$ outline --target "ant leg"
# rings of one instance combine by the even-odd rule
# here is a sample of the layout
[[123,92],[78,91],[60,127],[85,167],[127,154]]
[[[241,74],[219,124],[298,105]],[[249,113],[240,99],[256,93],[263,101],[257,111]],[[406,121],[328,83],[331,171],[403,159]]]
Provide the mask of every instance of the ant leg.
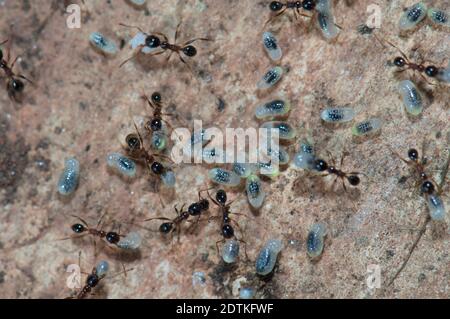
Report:
[[250,259],[248,256],[247,251],[247,244],[244,240],[236,238],[238,241],[243,243],[244,245],[244,253],[247,261],[251,260]]
[[177,41],[179,34],[180,29],[182,22],[181,18],[176,28],[174,39],[174,43],[177,43]]
[[337,167],[336,166],[336,163],[334,158],[332,154],[327,149],[327,153],[333,166]]
[[405,53],[401,50],[395,45],[391,42],[389,40],[385,40],[388,44],[397,49],[406,61],[409,63],[409,60]]
[[157,220],[172,221],[171,219],[163,217],[153,217],[155,218],[151,218],[144,220],[144,222],[146,221]]
[[163,38],[165,42],[169,42],[168,39],[168,38],[165,34],[158,32],[153,32],[153,34],[158,35],[162,37],[163,37]]
[[12,63],[11,64],[10,69],[13,70],[13,66],[14,67],[16,63],[19,58],[19,56],[16,56]]
[[186,42],[182,45],[184,47],[193,43],[197,41],[214,41],[208,38],[195,38],[193,39],[192,39]]
[[338,176],[336,176],[332,184],[331,189],[333,191],[334,191],[334,187],[338,178]]
[[273,21],[275,19],[286,12],[287,7],[284,7],[280,12],[275,15],[271,16],[265,23],[263,28],[265,28],[269,22]]
[[105,212],[100,218],[97,224],[96,229],[97,227],[97,230],[100,225],[103,219],[108,212],[106,210]]
[[85,226],[88,228],[89,228],[88,224],[85,220],[80,217],[76,215],[69,215],[81,221],[84,225]]
[[167,56],[166,61],[167,63],[169,61],[173,53],[173,51],[170,51],[169,55]]
[[348,191],[345,183],[345,179],[343,177],[342,179],[342,184],[345,192],[347,193]]
[[216,242],[216,248],[218,256],[220,256],[220,252],[218,244],[220,243],[224,243],[225,241],[225,239],[222,239]]
[[8,39],[0,43],[0,45],[3,45],[9,41]]
[[84,237],[88,235],[88,233],[86,233],[76,236],[71,236],[60,239],[58,239],[58,241],[62,241],[72,239],[78,239]]
[[119,68],[120,68],[131,60],[135,58],[139,53],[143,47],[145,47],[146,46],[142,44],[137,46],[134,53],[128,58],[122,62],[119,66]]
[[139,31],[144,34],[146,34],[141,28],[137,26],[129,25],[123,23],[119,23],[120,26],[124,26],[125,27],[137,29]]
[[401,160],[408,165],[411,165],[411,162],[410,161],[405,159],[395,151],[388,146],[386,147],[397,157]]
[[32,81],[21,74],[20,74],[16,75],[16,76],[27,81],[31,84],[34,84]]

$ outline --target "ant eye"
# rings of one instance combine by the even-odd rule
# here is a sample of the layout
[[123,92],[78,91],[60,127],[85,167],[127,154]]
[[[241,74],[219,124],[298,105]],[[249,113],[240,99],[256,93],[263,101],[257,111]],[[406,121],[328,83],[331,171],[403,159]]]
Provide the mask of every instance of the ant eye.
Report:
[[408,156],[411,160],[415,161],[418,160],[419,155],[417,150],[415,149],[411,149],[409,150],[408,151]]
[[400,82],[398,87],[399,91],[402,96],[405,107],[407,112],[412,115],[416,116],[422,113],[423,107],[422,98],[417,88],[414,83],[408,80],[405,80]]
[[438,73],[438,68],[437,68],[434,66],[428,66],[427,68],[426,66],[425,73],[430,77],[435,77]]
[[155,103],[161,103],[162,99],[162,97],[160,93],[158,92],[154,92],[151,97],[152,101]]
[[397,67],[401,67],[405,66],[405,60],[401,57],[396,57],[394,60],[394,65],[399,66]]
[[191,45],[187,45],[189,46],[184,47],[182,50],[185,55],[191,57],[195,56],[197,53],[197,51],[195,47]]
[[283,4],[278,1],[272,1],[269,6],[271,11],[280,11],[282,9],[283,5]]
[[419,2],[408,8],[402,16],[399,23],[399,28],[402,30],[408,30],[412,29],[421,21],[426,17],[427,12],[427,8],[425,4],[421,2]]
[[303,2],[301,6],[302,6],[304,10],[310,11],[314,9],[316,5],[314,0],[303,0]]
[[158,48],[156,47],[160,46],[161,42],[159,38],[155,36],[151,35],[149,35],[145,40],[145,45],[150,48]]
[[277,257],[283,246],[281,241],[277,239],[269,239],[260,251],[258,256],[256,260],[256,264],[255,266],[257,274],[264,276],[272,272],[277,260]]
[[57,186],[59,194],[64,195],[69,195],[73,193],[77,188],[80,174],[80,164],[75,158],[71,158],[65,161],[65,167],[59,178]]

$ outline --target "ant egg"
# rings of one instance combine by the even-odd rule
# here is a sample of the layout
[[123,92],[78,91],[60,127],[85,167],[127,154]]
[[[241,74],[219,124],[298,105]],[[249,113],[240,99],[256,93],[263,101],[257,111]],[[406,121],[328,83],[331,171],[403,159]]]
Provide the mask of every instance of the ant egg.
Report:
[[264,47],[270,58],[274,61],[280,60],[282,56],[282,52],[281,49],[278,45],[277,40],[274,35],[270,32],[264,32],[262,38]]
[[413,5],[406,10],[401,17],[399,24],[399,28],[402,30],[408,30],[412,29],[421,21],[426,17],[427,13],[427,9],[426,5],[422,2],[420,2]]
[[174,187],[176,182],[176,178],[174,173],[172,170],[166,169],[160,176],[161,179],[165,186],[170,187],[170,188]]
[[438,71],[437,78],[440,81],[450,83],[450,61],[447,68],[443,68]]
[[428,17],[435,23],[439,25],[449,26],[450,28],[450,20],[449,16],[445,11],[435,8],[431,8],[429,9],[428,10]]
[[123,155],[119,153],[112,153],[107,156],[107,163],[108,167],[109,167],[115,171],[123,175],[131,178],[135,176],[136,174],[136,165],[134,161]]
[[265,73],[263,77],[257,84],[257,88],[263,90],[268,89],[274,86],[281,78],[283,74],[283,70],[281,67],[277,66],[270,69]]
[[264,103],[264,104],[257,107],[255,111],[255,114],[258,119],[262,119],[270,117],[274,117],[286,115],[290,110],[291,106],[289,102],[284,100],[278,99],[277,99]]
[[107,273],[109,270],[109,263],[106,261],[101,261],[97,264],[96,269],[96,275],[99,277],[104,277]]
[[345,107],[341,108],[328,108],[324,109],[321,113],[321,119],[326,122],[338,123],[342,123],[352,121],[355,116],[355,111],[350,108]]
[[360,136],[372,134],[376,133],[377,131],[381,129],[381,122],[382,121],[377,118],[373,118],[356,124],[352,129],[352,133],[356,136]]
[[240,177],[234,172],[219,168],[213,168],[215,169],[211,169],[208,173],[210,180],[218,184],[223,185],[234,187],[240,184]]
[[334,22],[334,18],[330,12],[318,12],[317,19],[317,24],[325,38],[329,39],[333,39],[334,38],[338,35],[339,31],[337,27]]
[[403,104],[405,105],[406,111],[412,115],[416,116],[422,113],[423,107],[422,98],[417,88],[414,83],[408,80],[404,80],[399,83],[398,87],[399,91],[402,96],[403,100]]
[[262,188],[262,184],[260,179],[257,175],[251,174],[246,180],[246,191],[248,200],[251,206],[256,209],[259,209],[262,205],[264,201],[265,197],[265,193],[263,189]]
[[432,194],[434,195],[428,195],[426,199],[429,210],[430,216],[433,220],[439,221],[444,220],[446,212],[445,209],[444,204],[441,198],[437,195]]
[[241,288],[239,294],[239,298],[242,299],[253,299],[256,293],[255,289],[250,287],[244,287],[246,288]]
[[167,146],[168,142],[168,138],[166,134],[162,131],[154,131],[151,138],[151,147],[155,150],[160,151],[164,150]]
[[117,46],[110,40],[105,37],[100,33],[96,32],[92,32],[94,33],[91,33],[89,39],[90,39],[90,43],[94,46],[94,48],[98,50],[102,53],[108,55],[115,55],[118,51]]
[[117,244],[117,246],[123,249],[128,250],[135,250],[139,248],[141,244],[142,240],[142,238],[140,234],[136,232],[131,232],[125,237],[120,239],[120,240]]
[[252,174],[252,173],[256,172],[256,168],[254,164],[246,163],[234,163],[232,168],[235,173],[242,178],[246,178]]
[[257,274],[264,276],[272,272],[276,262],[278,255],[282,248],[282,242],[277,239],[270,239],[264,246],[261,250],[256,260],[256,270]]
[[70,158],[65,161],[65,166],[63,171],[59,178],[57,186],[58,192],[62,195],[69,195],[73,193],[76,189],[78,185],[80,172],[80,165],[78,161],[74,158]]
[[296,129],[289,124],[289,123],[282,121],[272,121],[270,122],[266,122],[261,125],[262,128],[270,129],[274,129],[278,130],[279,134],[279,138],[283,140],[291,140],[295,138],[297,134]]
[[223,259],[225,263],[235,263],[239,255],[240,246],[238,241],[234,239],[229,239],[224,243],[222,251],[222,259]]
[[311,228],[308,235],[306,245],[307,243],[307,254],[308,254],[310,258],[315,258],[321,255],[323,250],[324,244],[324,237],[326,236],[327,232],[326,227],[324,224],[320,223],[315,223]]

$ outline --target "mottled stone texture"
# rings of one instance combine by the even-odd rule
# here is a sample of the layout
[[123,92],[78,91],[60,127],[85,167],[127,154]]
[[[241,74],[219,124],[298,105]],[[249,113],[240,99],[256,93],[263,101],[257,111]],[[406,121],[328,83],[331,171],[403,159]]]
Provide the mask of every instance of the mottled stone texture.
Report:
[[[381,46],[371,35],[361,36],[354,30],[365,20],[367,6],[374,1],[334,1],[336,20],[343,29],[337,40],[327,43],[305,17],[296,23],[287,14],[268,28],[276,34],[284,55],[281,63],[288,71],[275,90],[269,94],[256,92],[256,81],[271,64],[261,44],[263,25],[269,14],[266,1],[248,1],[150,0],[147,10],[136,10],[124,1],[86,1],[81,29],[70,30],[65,25],[64,1],[25,1],[1,0],[0,40],[8,38],[13,42],[12,53],[22,56],[16,68],[32,78],[36,85],[27,86],[23,104],[12,104],[4,90],[0,91],[0,200],[2,204],[0,230],[0,296],[7,298],[63,298],[72,292],[66,287],[67,265],[78,262],[78,251],[83,251],[81,263],[83,271],[90,271],[96,262],[91,238],[59,241],[70,234],[71,214],[79,215],[94,226],[103,212],[108,212],[107,220],[123,221],[121,231],[138,230],[146,237],[140,254],[121,255],[97,241],[98,259],[109,259],[114,274],[121,270],[121,262],[134,271],[105,280],[93,298],[219,298],[236,296],[240,285],[259,287],[257,297],[292,298],[417,298],[448,298],[450,294],[449,239],[441,227],[430,223],[405,269],[391,287],[385,287],[405,258],[427,214],[424,200],[418,193],[405,165],[388,151],[388,145],[404,155],[409,147],[419,147],[427,139],[427,155],[433,158],[430,170],[443,166],[449,143],[449,87],[428,86],[420,76],[407,72],[395,76],[387,61],[398,55],[395,49]],[[331,191],[332,180],[286,169],[277,180],[263,182],[268,194],[265,204],[259,213],[251,212],[242,190],[230,191],[229,198],[236,198],[231,210],[251,217],[237,216],[251,262],[242,258],[237,266],[224,266],[216,253],[215,242],[221,239],[217,220],[201,223],[194,236],[182,234],[180,242],[162,240],[158,234],[131,224],[153,216],[174,216],[173,205],[197,200],[197,190],[207,186],[205,166],[183,165],[175,168],[178,180],[175,192],[161,191],[163,209],[158,194],[158,184],[142,168],[136,181],[128,183],[107,171],[105,161],[107,153],[121,150],[118,134],[131,125],[130,113],[144,114],[144,105],[138,95],[159,89],[168,101],[170,112],[180,114],[170,122],[179,127],[194,118],[222,128],[257,126],[254,110],[258,102],[279,91],[292,100],[293,108],[289,121],[312,135],[319,153],[326,158],[329,150],[337,159],[346,150],[344,169],[365,172],[360,187],[345,194],[340,183]],[[190,61],[196,77],[174,56],[167,64],[164,55],[154,58],[139,58],[119,69],[119,64],[131,54],[127,45],[114,58],[105,58],[89,47],[88,36],[93,31],[100,31],[119,44],[129,40],[135,31],[119,26],[119,22],[141,26],[145,30],[161,31],[172,37],[177,24],[183,19],[180,41],[206,35],[215,41],[197,43],[198,55]],[[383,20],[382,29],[374,32],[381,38],[390,40],[416,59],[424,58],[444,66],[449,60],[449,30],[435,28],[424,22],[413,32],[399,36],[397,23],[404,7],[415,1],[380,1]],[[319,111],[330,104],[349,105],[357,111],[356,122],[375,115],[384,121],[381,135],[363,141],[352,139],[350,125],[332,127],[320,122]],[[412,77],[427,94],[427,105],[422,115],[415,120],[406,115],[397,88],[398,80]],[[254,261],[263,242],[274,237],[283,239],[285,244],[273,277],[261,279],[254,275]],[[71,199],[62,199],[57,195],[56,184],[66,158],[74,155],[81,163],[82,173],[78,189]],[[318,261],[311,262],[306,255],[305,240],[309,226],[318,221],[326,223],[329,230],[323,255]],[[367,266],[375,263],[381,267],[382,288],[373,293],[366,286]],[[205,282],[192,286],[193,272],[205,272]],[[449,2],[435,0],[428,3],[450,11]],[[447,182],[445,202],[450,207]],[[146,227],[154,230],[158,226],[149,222]]]

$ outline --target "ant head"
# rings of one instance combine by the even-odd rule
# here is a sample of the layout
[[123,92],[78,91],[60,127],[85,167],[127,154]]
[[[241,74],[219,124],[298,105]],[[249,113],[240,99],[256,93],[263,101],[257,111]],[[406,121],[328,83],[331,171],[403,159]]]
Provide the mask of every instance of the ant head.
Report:
[[199,201],[199,204],[202,210],[205,211],[209,209],[209,201],[206,199],[201,199],[203,200]]
[[118,233],[114,232],[108,232],[106,235],[106,239],[109,243],[113,244],[117,244],[120,240],[120,235]]
[[316,4],[315,0],[303,0],[301,7],[305,10],[310,11],[314,10],[314,9],[316,5]]
[[406,62],[404,58],[402,57],[396,57],[394,60],[394,65],[396,65],[398,67],[402,67],[406,65]]
[[173,228],[173,224],[171,222],[167,222],[162,224],[161,224],[159,228],[159,230],[161,233],[168,234]]
[[428,181],[426,181],[422,183],[421,188],[421,192],[427,194],[432,194],[434,192],[435,188],[432,182]]
[[197,53],[197,51],[195,47],[191,45],[190,45],[183,47],[182,51],[186,56],[191,57],[195,56]]
[[152,163],[151,168],[152,172],[157,175],[161,175],[164,171],[164,166],[160,163],[155,161],[155,162]]
[[71,229],[76,233],[82,233],[87,230],[86,229],[84,225],[78,223],[73,225],[72,224]]
[[320,159],[316,159],[314,163],[314,169],[320,172],[322,172],[328,169],[328,165],[325,160]]
[[154,119],[150,122],[150,127],[152,131],[158,131],[162,129],[162,123],[161,119],[156,118]]
[[223,190],[218,190],[216,194],[216,201],[220,204],[225,205],[225,204],[227,201],[227,195],[225,191]]
[[191,216],[197,216],[201,214],[202,208],[200,204],[198,203],[193,203],[188,207],[188,211]]
[[89,274],[86,280],[86,284],[90,287],[94,287],[98,284],[99,280],[99,277],[95,274]]
[[347,177],[348,182],[353,186],[355,186],[359,185],[360,181],[360,178],[356,175],[351,175]]
[[408,150],[408,155],[409,159],[411,159],[413,161],[417,161],[419,156],[419,154],[417,150],[412,148]]
[[435,77],[438,73],[438,68],[434,66],[428,66],[427,68],[426,66],[425,72],[427,75],[427,76],[431,77]]
[[229,224],[225,224],[222,228],[222,234],[224,238],[229,239],[233,237],[234,235],[234,231],[233,227]]
[[283,8],[283,4],[281,2],[277,1],[272,1],[269,5],[270,10],[273,11],[279,11]]
[[161,103],[162,99],[162,97],[160,93],[158,92],[154,92],[151,97],[152,102],[156,103],[157,104]]
[[15,93],[19,93],[23,91],[25,85],[24,85],[23,81],[16,79],[12,79],[9,83],[9,88],[15,92]]
[[141,143],[138,135],[134,133],[132,133],[127,135],[125,140],[126,142],[127,147],[132,151],[139,150],[141,147]]
[[145,40],[145,45],[148,47],[153,48],[157,48],[161,43],[160,39],[156,36],[152,35],[149,35]]

